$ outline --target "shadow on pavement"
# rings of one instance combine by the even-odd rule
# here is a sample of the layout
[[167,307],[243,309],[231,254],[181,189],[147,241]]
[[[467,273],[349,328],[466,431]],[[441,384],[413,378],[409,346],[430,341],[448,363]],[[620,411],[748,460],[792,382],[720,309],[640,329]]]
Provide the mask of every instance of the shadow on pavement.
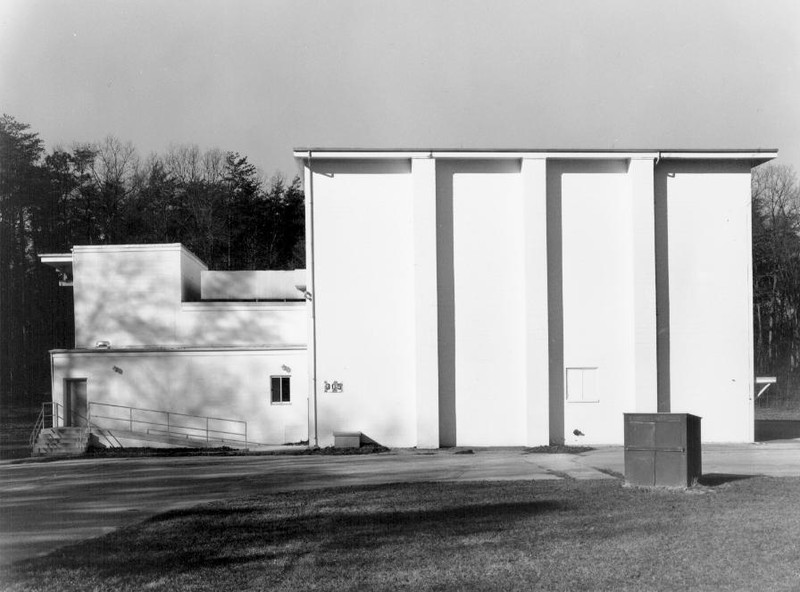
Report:
[[711,487],[718,486],[727,483],[753,478],[756,475],[745,475],[721,473],[709,473],[701,476],[699,480],[699,484]]
[[755,440],[759,442],[800,438],[800,421],[796,420],[755,420]]

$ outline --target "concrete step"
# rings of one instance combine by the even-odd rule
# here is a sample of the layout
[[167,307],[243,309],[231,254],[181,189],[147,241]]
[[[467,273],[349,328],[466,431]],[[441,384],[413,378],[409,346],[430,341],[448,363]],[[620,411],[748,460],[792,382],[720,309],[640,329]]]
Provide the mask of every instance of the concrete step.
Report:
[[45,437],[50,441],[59,442],[78,442],[82,441],[86,439],[86,435],[76,434],[72,434],[68,435],[49,435]]
[[32,455],[37,456],[70,456],[82,454],[86,451],[88,444],[88,431],[84,428],[59,427],[57,428],[45,428],[39,433],[32,449]]

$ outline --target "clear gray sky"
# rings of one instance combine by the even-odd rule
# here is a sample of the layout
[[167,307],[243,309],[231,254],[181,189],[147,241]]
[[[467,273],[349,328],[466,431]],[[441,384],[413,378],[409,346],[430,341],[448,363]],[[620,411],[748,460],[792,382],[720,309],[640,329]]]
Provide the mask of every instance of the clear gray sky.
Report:
[[680,0],[671,2],[639,0],[406,0],[391,2],[376,0],[1,0],[0,5],[0,110],[32,125],[49,146],[99,140],[110,134],[133,142],[143,155],[182,142],[239,151],[268,173],[278,169],[293,175],[292,147],[639,148],[779,148],[781,161],[800,169],[800,3],[796,0]]

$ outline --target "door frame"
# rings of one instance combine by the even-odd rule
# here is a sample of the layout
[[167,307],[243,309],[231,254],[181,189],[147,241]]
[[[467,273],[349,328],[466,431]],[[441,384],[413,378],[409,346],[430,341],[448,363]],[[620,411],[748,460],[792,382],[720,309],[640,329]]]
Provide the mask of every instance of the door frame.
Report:
[[[64,378],[64,425],[68,427],[86,427],[88,423],[88,378]],[[83,384],[83,400],[82,403],[79,396],[79,391],[75,389],[75,386]]]

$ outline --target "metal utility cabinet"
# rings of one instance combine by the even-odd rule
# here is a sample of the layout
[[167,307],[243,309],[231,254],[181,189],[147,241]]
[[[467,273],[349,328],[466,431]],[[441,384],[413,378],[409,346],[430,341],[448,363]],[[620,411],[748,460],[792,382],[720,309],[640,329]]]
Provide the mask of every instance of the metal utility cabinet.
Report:
[[695,484],[702,474],[701,447],[701,418],[690,414],[672,413],[626,413],[624,418],[625,466],[625,477],[627,482],[634,485],[649,486],[687,487]]

